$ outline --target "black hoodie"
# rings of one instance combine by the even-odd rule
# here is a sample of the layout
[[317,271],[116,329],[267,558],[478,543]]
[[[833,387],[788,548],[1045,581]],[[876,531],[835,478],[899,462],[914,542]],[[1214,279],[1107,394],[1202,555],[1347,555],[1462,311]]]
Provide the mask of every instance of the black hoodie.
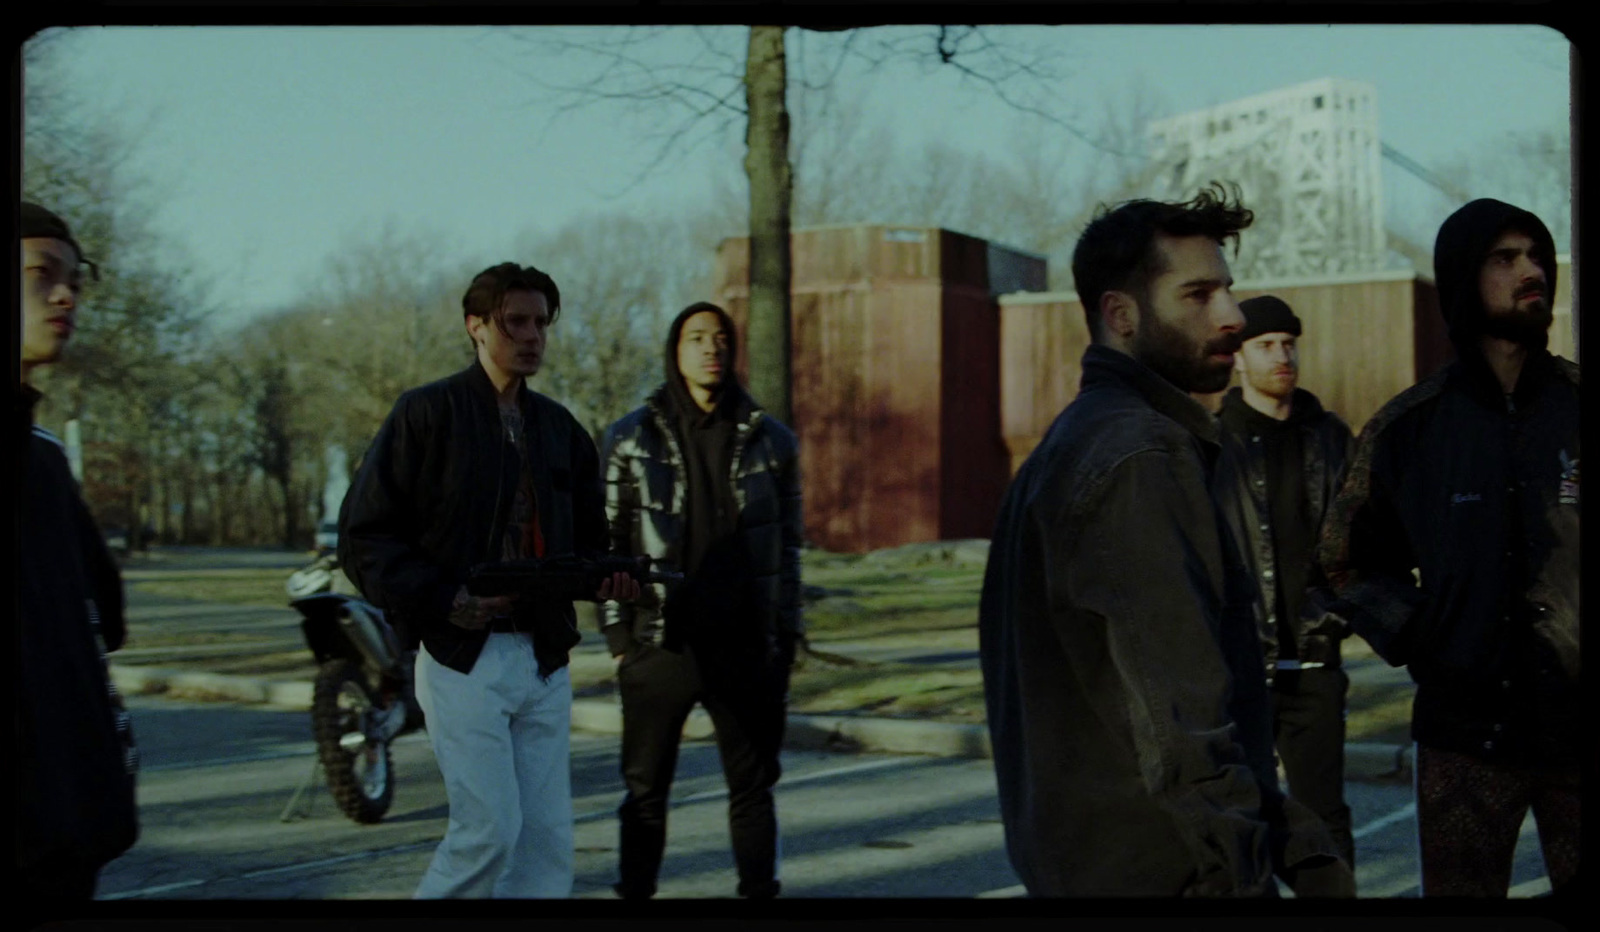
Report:
[[[1478,347],[1484,332],[1485,313],[1479,288],[1479,274],[1490,248],[1503,232],[1514,229],[1532,238],[1539,251],[1539,261],[1546,275],[1547,301],[1553,301],[1557,282],[1557,268],[1553,239],[1544,223],[1535,214],[1497,200],[1484,198],[1469,202],[1446,219],[1437,236],[1434,249],[1435,277],[1441,311],[1459,357],[1464,360],[1483,357]],[[1529,352],[1544,350],[1547,344],[1547,333],[1528,343]]]
[[1511,205],[1483,198],[1458,209],[1441,228],[1434,253],[1441,308],[1459,359],[1389,402],[1364,427],[1348,477],[1329,518],[1320,549],[1321,561],[1353,629],[1393,665],[1406,664],[1418,686],[1412,732],[1418,742],[1485,758],[1537,764],[1575,761],[1582,737],[1577,725],[1579,373],[1577,365],[1550,355],[1542,335],[1528,340],[1528,355],[1513,393],[1506,396],[1479,348],[1486,318],[1479,290],[1479,272],[1493,242],[1508,228],[1527,234],[1540,246],[1551,296],[1556,273],[1550,233],[1535,216]]
[[678,347],[681,331],[689,318],[706,310],[718,315],[732,345],[736,331],[732,318],[719,306],[699,301],[680,312],[670,326],[664,350],[665,389],[671,408],[670,424],[684,452],[688,489],[683,545],[683,570],[695,574],[712,543],[733,533],[737,526],[738,508],[733,496],[730,474],[735,425],[744,393],[732,371],[728,373],[714,409],[705,413],[692,398],[678,367]]

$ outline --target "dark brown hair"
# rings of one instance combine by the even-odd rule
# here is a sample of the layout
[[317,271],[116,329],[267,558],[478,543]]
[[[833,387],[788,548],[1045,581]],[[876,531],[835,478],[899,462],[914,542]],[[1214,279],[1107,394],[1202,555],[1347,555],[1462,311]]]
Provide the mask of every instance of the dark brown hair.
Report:
[[1241,204],[1237,187],[1214,181],[1188,202],[1163,202],[1145,199],[1129,200],[1112,208],[1102,205],[1077,242],[1071,263],[1076,290],[1085,312],[1092,340],[1099,342],[1102,337],[1099,307],[1101,298],[1107,291],[1126,291],[1147,302],[1149,283],[1164,272],[1163,256],[1155,241],[1158,233],[1176,237],[1206,236],[1223,245],[1231,237],[1237,250],[1238,234],[1252,224],[1255,215]]
[[475,276],[462,299],[464,317],[479,317],[491,320],[504,333],[504,307],[506,295],[512,291],[534,291],[544,295],[549,306],[551,324],[557,319],[560,309],[560,296],[558,287],[549,275],[531,266],[521,266],[512,262],[505,262],[486,269]]

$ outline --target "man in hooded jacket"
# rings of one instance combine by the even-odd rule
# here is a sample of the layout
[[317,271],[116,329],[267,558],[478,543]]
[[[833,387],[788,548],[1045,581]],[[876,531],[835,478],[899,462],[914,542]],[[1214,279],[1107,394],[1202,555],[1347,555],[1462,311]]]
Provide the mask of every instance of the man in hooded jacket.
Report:
[[653,896],[665,846],[666,810],[683,724],[697,701],[711,716],[729,790],[729,818],[740,896],[759,898],[778,894],[778,832],[772,790],[779,777],[779,751],[784,733],[789,675],[802,630],[799,609],[799,560],[802,532],[797,443],[792,432],[757,406],[733,374],[736,332],[732,319],[718,306],[701,301],[684,309],[671,324],[665,347],[665,381],[642,406],[613,424],[603,440],[607,514],[614,553],[649,556],[662,566],[686,573],[686,581],[669,595],[661,586],[647,587],[633,604],[607,604],[602,629],[616,662],[623,711],[622,772],[628,792],[620,808],[620,878],[614,889],[624,899]]
[[1482,198],[1460,208],[1441,227],[1433,254],[1440,304],[1458,359],[1393,399],[1368,422],[1321,542],[1321,561],[1353,629],[1392,665],[1406,665],[1417,686],[1413,715],[1422,888],[1424,896],[1506,896],[1519,827],[1531,805],[1551,882],[1558,889],[1575,875],[1579,852],[1579,757],[1586,743],[1578,722],[1579,368],[1546,350],[1557,271],[1552,236],[1537,216],[1509,204]]

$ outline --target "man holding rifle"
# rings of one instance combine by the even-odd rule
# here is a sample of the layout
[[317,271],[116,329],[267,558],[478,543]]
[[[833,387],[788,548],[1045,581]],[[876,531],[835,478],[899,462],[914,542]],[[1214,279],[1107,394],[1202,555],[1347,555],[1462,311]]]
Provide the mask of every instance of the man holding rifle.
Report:
[[606,508],[615,553],[651,557],[688,577],[668,595],[662,587],[649,586],[634,605],[607,605],[603,631],[617,663],[623,713],[622,770],[628,792],[620,808],[620,878],[614,890],[625,899],[654,895],[665,844],[667,802],[684,721],[697,701],[712,719],[729,791],[729,818],[740,897],[763,898],[778,894],[778,831],[772,789],[778,779],[790,670],[802,632],[799,610],[801,511],[796,439],[790,430],[761,410],[733,376],[736,330],[723,309],[702,301],[682,310],[670,327],[665,349],[665,383],[639,408],[610,427],[605,440]]
[[[505,262],[476,275],[463,299],[464,322],[478,358],[466,370],[403,394],[380,429],[346,495],[340,517],[339,560],[365,596],[387,612],[408,642],[419,643],[416,689],[451,807],[448,830],[416,892],[416,897],[567,897],[573,884],[573,832],[569,756],[571,684],[566,668],[570,650],[579,640],[570,594],[555,586],[499,595],[475,595],[464,585],[476,564],[553,557],[599,558],[608,548],[597,452],[587,432],[563,406],[525,387],[542,363],[547,329],[560,312],[559,290],[547,273]],[[594,599],[633,599],[640,591],[631,574],[620,570],[598,583]]]

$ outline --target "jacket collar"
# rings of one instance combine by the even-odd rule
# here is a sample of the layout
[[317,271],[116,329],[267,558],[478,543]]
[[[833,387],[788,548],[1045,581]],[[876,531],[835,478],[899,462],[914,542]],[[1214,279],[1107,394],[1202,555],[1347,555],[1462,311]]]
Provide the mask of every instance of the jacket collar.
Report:
[[1285,421],[1279,422],[1269,416],[1255,410],[1243,398],[1242,388],[1235,386],[1228,390],[1223,399],[1220,414],[1222,420],[1235,424],[1259,423],[1267,427],[1277,424],[1284,426],[1308,424],[1321,416],[1325,410],[1317,396],[1303,388],[1294,388],[1292,396],[1291,413]]
[[[1474,347],[1473,352],[1463,352],[1458,356],[1454,377],[1469,395],[1481,403],[1498,410],[1504,407],[1505,392],[1481,351]],[[1546,382],[1557,372],[1554,356],[1545,348],[1530,348],[1512,395],[1513,402],[1520,408],[1530,404]]]
[[1220,442],[1220,425],[1204,406],[1161,376],[1129,355],[1100,344],[1090,344],[1083,357],[1081,389],[1085,390],[1097,384],[1119,384],[1134,390],[1156,411],[1173,420],[1200,439],[1212,444]]
[[[475,359],[462,373],[468,385],[492,404],[498,404],[498,397],[493,383],[479,360]],[[517,395],[520,403],[526,403],[531,390],[527,386],[525,379],[519,385]]]
[[21,384],[17,402],[18,415],[30,424],[34,422],[36,408],[43,396],[38,390],[27,384]]
[[[719,411],[724,411],[739,429],[751,428],[764,414],[763,410],[735,379],[725,391],[729,394],[719,402]],[[663,382],[646,398],[646,405],[665,423],[673,423],[677,416],[677,397],[668,384]]]

